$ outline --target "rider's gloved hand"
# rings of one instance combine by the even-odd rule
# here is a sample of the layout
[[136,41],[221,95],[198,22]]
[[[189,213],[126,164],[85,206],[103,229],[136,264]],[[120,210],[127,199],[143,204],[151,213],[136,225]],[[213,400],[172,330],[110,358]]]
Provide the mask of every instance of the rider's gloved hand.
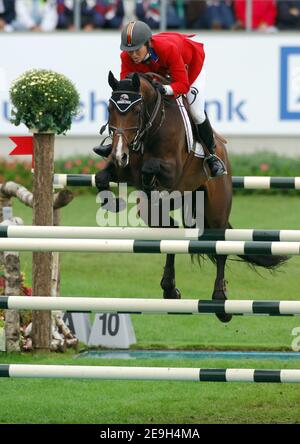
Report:
[[159,82],[157,81],[153,81],[153,86],[157,89],[158,89],[161,94],[164,95],[166,94],[166,90],[164,86],[165,85],[163,85]]

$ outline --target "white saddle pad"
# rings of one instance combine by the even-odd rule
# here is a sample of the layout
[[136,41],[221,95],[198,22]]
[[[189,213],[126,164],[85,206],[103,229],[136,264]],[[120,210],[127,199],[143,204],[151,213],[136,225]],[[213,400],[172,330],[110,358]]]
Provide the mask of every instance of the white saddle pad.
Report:
[[205,154],[202,146],[199,142],[194,139],[192,129],[191,123],[186,109],[184,105],[182,96],[179,96],[176,100],[182,117],[185,129],[188,148],[188,152],[189,152],[193,151],[195,156],[198,157],[204,158]]

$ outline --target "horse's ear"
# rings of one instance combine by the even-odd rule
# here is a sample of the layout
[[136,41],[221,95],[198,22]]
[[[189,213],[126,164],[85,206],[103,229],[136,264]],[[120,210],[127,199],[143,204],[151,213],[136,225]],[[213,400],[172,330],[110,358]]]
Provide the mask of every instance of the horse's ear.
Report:
[[111,71],[109,71],[108,80],[108,82],[111,87],[113,91],[117,89],[119,83]]
[[138,74],[136,73],[134,73],[132,77],[132,81],[133,87],[137,90],[141,89],[140,88],[140,79]]

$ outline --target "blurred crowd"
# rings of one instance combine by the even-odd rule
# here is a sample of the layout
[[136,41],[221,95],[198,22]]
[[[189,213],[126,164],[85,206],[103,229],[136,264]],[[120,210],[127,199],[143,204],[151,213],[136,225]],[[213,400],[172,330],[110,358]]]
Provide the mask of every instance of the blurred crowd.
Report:
[[[96,29],[120,29],[123,23],[136,18],[145,22],[154,30],[160,28],[161,18],[160,0],[18,0],[0,0],[0,31],[36,31],[75,30],[74,20],[76,3],[80,2],[81,28],[85,31],[90,31]],[[168,29],[210,29],[219,30],[223,29],[238,30],[246,28],[246,0],[168,0],[166,11],[166,24]],[[300,30],[300,0],[252,0],[252,30],[270,32],[278,30]]]

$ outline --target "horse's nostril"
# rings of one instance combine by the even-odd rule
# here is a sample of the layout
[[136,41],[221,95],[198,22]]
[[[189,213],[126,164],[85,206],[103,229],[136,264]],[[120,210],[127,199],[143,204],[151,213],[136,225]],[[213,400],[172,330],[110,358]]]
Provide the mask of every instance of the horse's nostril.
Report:
[[129,158],[128,154],[124,153],[123,153],[121,157],[121,162],[123,166],[126,166],[128,163]]

